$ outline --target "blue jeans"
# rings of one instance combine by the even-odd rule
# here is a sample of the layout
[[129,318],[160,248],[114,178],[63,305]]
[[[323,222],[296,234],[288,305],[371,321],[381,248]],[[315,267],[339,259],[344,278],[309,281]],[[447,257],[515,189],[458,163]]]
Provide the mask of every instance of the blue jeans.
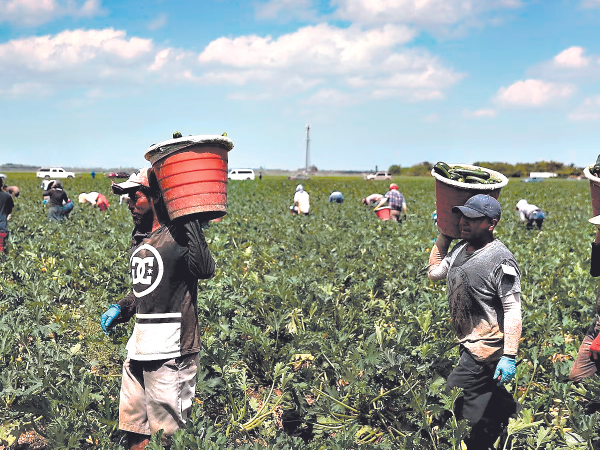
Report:
[[541,230],[543,222],[545,218],[545,214],[541,210],[537,210],[535,211],[534,211],[529,215],[528,220],[526,227],[529,230],[533,229],[533,227],[534,221],[537,226],[539,230],[540,228]]
[[74,209],[74,205],[72,201],[62,206],[51,206],[48,213],[48,217],[50,220],[61,221],[69,216],[70,212]]

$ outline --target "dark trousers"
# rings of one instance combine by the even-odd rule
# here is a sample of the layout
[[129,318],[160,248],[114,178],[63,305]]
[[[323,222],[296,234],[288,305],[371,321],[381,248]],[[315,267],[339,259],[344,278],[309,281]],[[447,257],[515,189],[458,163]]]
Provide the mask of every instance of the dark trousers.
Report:
[[503,386],[497,386],[497,382],[493,376],[498,361],[489,363],[476,361],[467,350],[461,347],[459,364],[455,368],[448,378],[447,383],[449,388],[459,387],[463,389],[463,396],[457,400],[455,412],[458,418],[468,420],[472,427],[471,435],[465,440],[468,450],[489,449],[500,435],[507,424],[509,417],[517,412],[517,404],[514,399]]
[[532,230],[534,227],[534,223],[537,225],[538,229],[541,229],[543,224],[544,219],[542,218],[540,219],[529,219],[526,225],[526,229],[528,230]]

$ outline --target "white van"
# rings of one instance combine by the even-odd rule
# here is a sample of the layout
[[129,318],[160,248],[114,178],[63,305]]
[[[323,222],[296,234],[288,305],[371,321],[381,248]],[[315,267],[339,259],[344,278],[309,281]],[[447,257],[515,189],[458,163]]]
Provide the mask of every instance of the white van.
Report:
[[228,179],[235,180],[254,180],[255,178],[255,174],[253,170],[254,169],[233,169],[229,172],[228,177]]

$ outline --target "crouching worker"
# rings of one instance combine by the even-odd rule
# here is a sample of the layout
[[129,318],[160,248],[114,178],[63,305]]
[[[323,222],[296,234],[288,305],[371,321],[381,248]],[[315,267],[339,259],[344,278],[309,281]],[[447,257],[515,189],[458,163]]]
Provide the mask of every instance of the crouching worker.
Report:
[[106,211],[110,205],[107,199],[103,194],[96,192],[92,192],[88,193],[81,193],[78,198],[79,203],[83,204],[88,203],[102,211]]
[[123,183],[113,184],[112,189],[115,194],[129,193],[128,205],[134,222],[129,262],[129,269],[132,275],[132,290],[117,304],[112,305],[101,317],[101,328],[108,334],[115,324],[126,323],[135,315],[135,326],[126,347],[127,355],[123,368],[119,408],[119,428],[127,432],[129,449],[145,449],[151,434],[164,430],[165,444],[169,445],[170,436],[180,427],[184,427],[191,411],[195,391],[198,356],[200,345],[197,304],[197,280],[211,278],[216,266],[203,234],[201,222],[192,216],[179,218],[176,222],[170,221],[155,176],[151,169],[141,169]]
[[521,199],[516,205],[515,210],[518,212],[521,223],[526,223],[526,229],[531,231],[534,227],[534,222],[540,230],[541,230],[545,216],[544,212],[537,206],[528,203],[526,199]]
[[47,196],[50,206],[48,216],[49,219],[55,221],[61,221],[69,217],[69,215],[74,208],[74,204],[69,198],[66,192],[63,188],[61,180],[57,180],[48,184],[48,190],[44,191],[43,194],[44,200]]
[[521,334],[520,271],[514,256],[503,243],[494,238],[493,232],[501,217],[500,203],[490,196],[480,194],[472,197],[462,206],[456,206],[451,210],[462,213],[459,226],[462,240],[448,253],[452,238],[440,234],[430,254],[428,277],[433,280],[447,279],[450,313],[456,334],[460,344],[460,359],[447,381],[448,388],[459,387],[463,389],[463,397],[457,404],[457,416],[469,420],[472,427],[471,435],[465,440],[468,450],[491,448],[516,410],[516,402],[502,385],[513,379],[516,373],[515,359]]

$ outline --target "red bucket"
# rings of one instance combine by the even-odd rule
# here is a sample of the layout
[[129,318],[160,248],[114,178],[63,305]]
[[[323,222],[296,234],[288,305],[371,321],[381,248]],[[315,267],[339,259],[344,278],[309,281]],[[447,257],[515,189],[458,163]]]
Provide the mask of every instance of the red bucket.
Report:
[[389,220],[390,218],[390,208],[388,207],[383,207],[385,208],[381,208],[375,211],[378,217],[379,218],[383,221]]
[[436,199],[437,221],[438,230],[443,234],[455,238],[460,238],[459,222],[461,217],[460,213],[451,212],[454,206],[463,206],[469,198],[477,194],[486,194],[498,199],[501,189],[508,183],[508,179],[501,173],[485,168],[464,164],[448,164],[451,166],[459,165],[466,168],[486,171],[496,178],[503,180],[499,183],[493,184],[475,184],[463,183],[445,178],[438,174],[433,169],[431,173],[436,179]]
[[592,206],[593,216],[600,215],[600,178],[597,177],[591,174],[587,166],[583,171],[586,178],[588,178],[590,182],[590,190]]
[[233,142],[227,137],[215,135],[201,135],[174,139],[151,146],[146,153],[145,158],[151,162],[158,181],[169,216],[171,220],[187,215],[201,213],[203,220],[211,220],[224,216],[227,211],[227,172],[228,152],[233,146]]

